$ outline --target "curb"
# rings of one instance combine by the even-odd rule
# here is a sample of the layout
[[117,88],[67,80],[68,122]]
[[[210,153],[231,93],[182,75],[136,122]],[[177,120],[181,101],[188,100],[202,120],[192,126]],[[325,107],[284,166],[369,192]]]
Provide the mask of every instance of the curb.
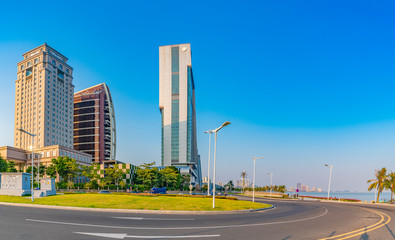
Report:
[[182,214],[192,215],[190,214],[199,215],[209,215],[230,214],[245,213],[254,212],[258,212],[276,208],[272,205],[271,207],[257,209],[245,210],[221,211],[186,211],[164,210],[148,210],[126,209],[118,209],[96,208],[88,208],[78,207],[60,206],[48,205],[30,204],[16,203],[0,202],[0,205],[13,206],[25,207],[38,208],[55,209],[62,210],[85,211],[94,212],[101,212],[124,213],[131,213],[154,214],[177,214],[184,215]]

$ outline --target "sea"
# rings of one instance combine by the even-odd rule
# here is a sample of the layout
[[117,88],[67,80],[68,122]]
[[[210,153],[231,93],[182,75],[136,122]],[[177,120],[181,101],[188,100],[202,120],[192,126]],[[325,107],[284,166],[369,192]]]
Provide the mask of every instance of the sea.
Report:
[[[331,192],[329,197],[338,198],[355,199],[368,202],[372,201],[376,201],[376,196],[374,191],[370,192]],[[327,197],[329,193],[325,192],[299,192],[299,196],[306,196],[323,197]],[[379,201],[382,202],[386,202],[390,201],[391,195],[391,193],[387,191],[380,193]],[[293,192],[287,192],[287,194],[292,195],[295,193]],[[395,199],[395,195],[394,193],[394,197]]]

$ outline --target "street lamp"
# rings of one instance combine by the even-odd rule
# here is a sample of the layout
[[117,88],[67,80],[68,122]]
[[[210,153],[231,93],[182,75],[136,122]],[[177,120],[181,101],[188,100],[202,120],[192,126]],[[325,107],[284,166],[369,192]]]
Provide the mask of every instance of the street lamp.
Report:
[[211,141],[211,134],[214,132],[211,130],[207,131],[204,132],[209,134],[209,144],[208,159],[208,190],[207,195],[210,195],[210,157]]
[[224,127],[232,123],[228,121],[225,121],[221,126],[214,130],[211,131],[215,133],[215,140],[214,153],[214,157],[213,174],[213,208],[215,208],[215,197],[216,185],[215,187],[216,181],[216,154],[217,136],[217,132]]
[[330,192],[331,178],[332,170],[333,166],[326,164],[325,165],[325,166],[330,168],[329,182],[328,189],[328,195],[327,200],[329,201],[330,196]]
[[34,188],[33,183],[34,163],[33,164],[34,158],[34,137],[37,135],[28,132],[24,130],[21,128],[18,129],[18,130],[31,136],[32,138],[32,165],[31,170],[32,168],[31,173],[31,200],[33,203],[34,199]]
[[270,175],[271,179],[270,188],[270,197],[272,197],[272,176],[275,174],[273,173],[268,172],[267,175]]
[[254,164],[253,179],[253,203],[255,199],[255,171],[256,159],[262,159],[265,157],[257,157],[259,158],[255,157],[252,157],[253,161],[254,159]]
[[38,154],[37,157],[37,161],[38,161],[37,165],[38,175],[37,173],[37,178],[38,188],[41,189],[40,182],[40,160],[41,154]]

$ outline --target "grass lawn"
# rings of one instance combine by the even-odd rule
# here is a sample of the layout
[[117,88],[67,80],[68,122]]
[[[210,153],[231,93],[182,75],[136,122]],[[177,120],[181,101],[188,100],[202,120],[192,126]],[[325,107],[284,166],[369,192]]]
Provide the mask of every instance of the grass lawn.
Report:
[[46,198],[35,198],[34,203],[32,203],[30,198],[24,197],[8,196],[0,195],[0,202],[35,204],[78,207],[99,208],[126,209],[157,210],[174,210],[197,211],[219,211],[240,210],[255,209],[269,207],[272,205],[238,200],[216,199],[216,209],[212,208],[212,198],[204,198],[158,195],[160,196],[141,196],[121,194],[87,194],[68,194],[45,197]]

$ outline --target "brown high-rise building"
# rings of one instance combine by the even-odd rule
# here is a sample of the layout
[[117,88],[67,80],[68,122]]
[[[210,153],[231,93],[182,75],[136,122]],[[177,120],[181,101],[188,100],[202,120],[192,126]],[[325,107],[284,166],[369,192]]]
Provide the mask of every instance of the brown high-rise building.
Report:
[[116,157],[116,130],[114,109],[112,100],[108,86],[103,83],[78,92],[74,94],[74,149],[87,153],[92,155],[92,161],[98,163],[114,161]]

